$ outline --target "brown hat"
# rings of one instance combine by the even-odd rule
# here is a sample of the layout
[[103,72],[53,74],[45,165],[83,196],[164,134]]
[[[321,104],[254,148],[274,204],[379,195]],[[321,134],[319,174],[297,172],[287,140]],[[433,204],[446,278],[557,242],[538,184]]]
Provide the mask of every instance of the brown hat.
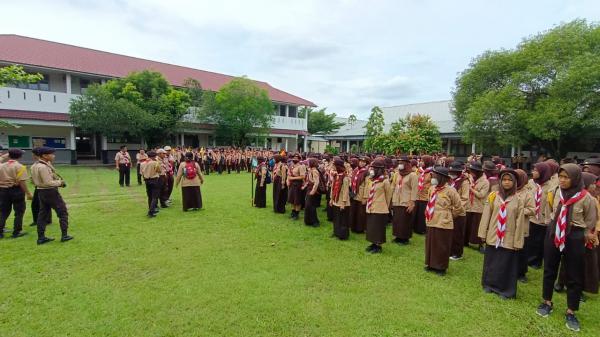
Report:
[[383,158],[378,158],[372,162],[371,166],[375,168],[385,168],[385,162]]
[[495,164],[491,161],[485,161],[483,164],[483,170],[488,171],[497,171],[497,168]]
[[476,161],[472,161],[472,162],[468,164],[467,169],[475,171],[483,171],[482,164]]

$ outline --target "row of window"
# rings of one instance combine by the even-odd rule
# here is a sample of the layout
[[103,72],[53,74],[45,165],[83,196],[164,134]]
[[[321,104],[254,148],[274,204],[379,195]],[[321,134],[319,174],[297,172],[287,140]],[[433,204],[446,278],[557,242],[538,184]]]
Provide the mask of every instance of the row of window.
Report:
[[[286,105],[276,105],[278,104],[274,105],[274,110],[273,114],[277,116],[281,116],[285,117],[286,115]],[[297,117],[297,106],[291,106],[290,104],[288,113],[288,117]]]
[[[35,90],[46,91],[50,91],[50,83],[48,74],[42,74],[43,78],[39,82],[35,83],[20,83],[10,86],[23,89]],[[87,87],[96,82],[88,79],[79,78],[79,86],[81,90],[81,93],[84,93]],[[67,76],[63,75],[63,80],[65,80]]]

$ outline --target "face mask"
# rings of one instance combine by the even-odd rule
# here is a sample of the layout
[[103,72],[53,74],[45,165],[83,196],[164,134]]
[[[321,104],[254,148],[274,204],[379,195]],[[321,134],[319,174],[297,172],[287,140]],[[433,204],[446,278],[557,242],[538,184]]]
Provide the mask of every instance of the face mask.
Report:
[[398,168],[400,171],[404,170],[404,168],[405,168],[403,164],[400,164],[399,163]]
[[452,180],[453,178],[453,180],[457,178],[457,175],[451,175],[453,174],[449,175]]
[[370,170],[369,172],[369,176],[372,177],[376,176],[375,175],[375,171],[374,170]]
[[431,185],[433,186],[437,186],[438,184],[438,180],[436,178],[432,178],[431,181]]

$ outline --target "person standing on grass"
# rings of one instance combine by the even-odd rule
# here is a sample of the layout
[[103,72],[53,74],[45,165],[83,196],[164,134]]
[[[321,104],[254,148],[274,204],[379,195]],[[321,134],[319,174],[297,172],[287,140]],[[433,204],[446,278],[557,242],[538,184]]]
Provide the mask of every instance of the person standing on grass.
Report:
[[316,209],[317,205],[318,189],[319,184],[320,176],[318,169],[319,161],[315,158],[308,158],[308,165],[309,167],[305,183],[302,187],[306,194],[305,201],[304,217],[304,221],[305,225],[314,227],[318,227],[320,224],[317,214],[317,210]]
[[484,174],[482,166],[479,162],[476,161],[469,163],[467,170],[468,170],[469,190],[469,202],[467,203],[466,216],[466,221],[465,246],[472,244],[479,248],[480,253],[484,253],[482,243],[478,236],[478,230],[483,210],[484,203],[489,193],[489,183]]
[[453,238],[452,243],[450,260],[459,260],[463,258],[466,227],[466,214],[467,204],[469,201],[469,190],[470,184],[465,172],[465,165],[459,161],[452,161],[448,167],[450,179],[449,185],[457,191],[461,199],[463,208],[463,212],[454,219]]
[[19,149],[8,149],[9,160],[4,163],[0,164],[0,238],[4,238],[4,230],[6,221],[10,215],[12,209],[14,209],[14,218],[12,238],[18,238],[23,236],[27,233],[22,231],[23,218],[26,208],[25,196],[28,200],[32,200],[32,196],[28,189],[26,182],[28,178],[26,166],[22,165],[19,161],[23,154],[23,151]]
[[142,163],[140,169],[146,185],[146,192],[148,203],[148,217],[155,217],[159,211],[158,206],[158,202],[162,186],[161,179],[162,168],[161,163],[157,158],[157,153],[154,151],[148,151],[148,159]]
[[301,189],[304,182],[305,177],[306,173],[306,169],[304,165],[300,164],[300,155],[297,153],[292,156],[292,164],[289,170],[289,174],[287,178],[288,194],[288,201],[292,206],[291,218],[294,220],[298,220],[301,207],[302,203],[302,193]]
[[116,168],[119,172],[119,185],[123,188],[125,184],[128,188],[130,185],[130,178],[131,158],[127,150],[127,147],[123,145],[120,147],[120,151],[115,155],[115,162]]
[[204,181],[199,164],[193,160],[193,153],[189,152],[185,153],[185,160],[180,165],[177,171],[177,175],[175,183],[177,187],[181,182],[182,192],[182,203],[183,211],[194,210],[198,210],[202,208],[202,199],[200,187]]
[[543,301],[537,309],[537,314],[543,317],[550,315],[553,310],[552,300],[555,282],[558,274],[561,257],[565,263],[567,290],[567,307],[565,318],[567,328],[574,331],[580,331],[580,325],[574,313],[579,309],[584,280],[585,242],[590,239],[598,218],[596,201],[585,188],[580,167],[575,164],[564,164],[559,171],[559,189],[553,203],[554,214],[548,228],[548,233],[545,238],[544,247],[544,270],[542,294]]
[[254,206],[258,208],[266,208],[266,190],[268,170],[264,157],[260,156],[257,159],[258,165],[256,168],[255,175],[256,183],[254,201]]
[[532,172],[532,178],[529,183],[533,192],[535,207],[535,213],[529,219],[530,223],[529,228],[529,235],[525,244],[528,256],[528,265],[535,269],[540,269],[542,265],[544,254],[544,242],[548,225],[551,221],[552,211],[551,206],[548,200],[549,193],[553,195],[552,184],[550,181],[552,174],[552,170],[546,162],[537,162]]
[[430,185],[431,173],[434,163],[434,158],[429,155],[423,155],[421,158],[421,162],[418,168],[418,196],[415,209],[415,219],[413,231],[418,234],[425,234],[426,229],[425,210],[428,200],[428,192]]
[[409,158],[405,156],[401,156],[397,167],[392,177],[392,187],[393,191],[392,200],[392,206],[393,212],[392,225],[394,238],[393,242],[402,245],[407,245],[412,236],[415,211],[415,207],[417,199],[418,189],[418,176],[413,170]]
[[428,202],[425,211],[426,225],[427,223],[425,250],[425,270],[433,272],[441,276],[445,275],[449,262],[453,236],[453,219],[464,212],[461,199],[456,189],[449,187],[448,183],[450,179],[448,168],[440,166],[435,166],[431,171],[432,176],[431,181],[431,186],[428,193]]
[[136,168],[138,185],[142,185],[142,175],[140,170],[141,168],[141,164],[148,159],[148,155],[146,154],[144,149],[139,149],[139,151],[136,155]]
[[[286,183],[287,180],[288,170],[285,157],[278,154],[274,156],[276,162],[273,173],[274,180],[273,183],[273,208],[275,213],[285,213],[285,205],[287,201],[287,195],[288,191]],[[243,163],[245,161],[243,159],[239,162]]]
[[169,199],[170,195],[169,190],[170,179],[171,180],[173,176],[173,171],[167,156],[167,152],[163,149],[159,148],[156,153],[157,153],[157,160],[160,162],[161,168],[160,178],[161,190],[159,199],[161,208],[168,208],[171,202]]
[[517,189],[516,196],[523,201],[523,216],[520,220],[524,222],[521,226],[523,229],[524,245],[523,249],[518,250],[518,280],[523,283],[527,283],[528,259],[526,245],[527,239],[529,235],[529,218],[535,214],[535,202],[531,186],[528,182],[528,178],[527,174],[524,170],[518,169],[515,172],[517,176]]
[[334,219],[333,233],[331,237],[336,237],[341,240],[347,240],[349,236],[350,196],[349,194],[350,190],[350,178],[346,171],[343,160],[338,158],[334,160],[334,164],[337,174],[332,184],[330,202],[335,214]]
[[351,194],[352,198],[351,205],[351,214],[350,218],[351,224],[351,231],[355,233],[364,233],[366,226],[366,210],[365,206],[367,201],[365,197],[365,190],[368,178],[368,166],[370,163],[370,158],[365,156],[359,158],[358,167],[353,172],[351,178]]
[[498,192],[491,192],[485,205],[480,223],[478,235],[486,244],[483,268],[482,285],[485,292],[494,292],[504,299],[516,298],[519,267],[518,263],[519,257],[518,251],[523,248],[524,240],[524,201],[516,194],[518,185],[518,175],[511,169],[500,170],[500,182]]
[[[39,199],[39,195],[37,187],[34,187],[34,191],[31,203],[32,222],[29,226],[37,226],[37,221],[39,214],[40,206]],[[39,160],[39,148],[35,148],[31,150],[32,154],[32,158],[34,163]],[[50,211],[48,214],[48,219],[45,220],[47,225],[52,223],[52,215]]]
[[38,237],[37,244],[40,245],[55,240],[45,236],[46,222],[52,209],[58,214],[61,231],[61,242],[71,241],[74,238],[68,234],[68,214],[66,205],[62,197],[58,191],[58,187],[65,187],[66,183],[56,173],[52,163],[55,158],[55,149],[47,147],[43,147],[37,150],[40,156],[38,161],[32,165],[31,170],[32,180],[38,191],[40,202],[40,211],[37,221],[37,227]]
[[366,251],[375,254],[382,252],[382,246],[386,241],[386,227],[388,223],[388,218],[392,195],[392,190],[391,185],[385,174],[385,161],[379,158],[374,160],[369,171],[369,178],[367,187],[365,190],[367,200],[366,207],[367,218],[366,237],[367,241],[371,242],[371,245],[367,247]]

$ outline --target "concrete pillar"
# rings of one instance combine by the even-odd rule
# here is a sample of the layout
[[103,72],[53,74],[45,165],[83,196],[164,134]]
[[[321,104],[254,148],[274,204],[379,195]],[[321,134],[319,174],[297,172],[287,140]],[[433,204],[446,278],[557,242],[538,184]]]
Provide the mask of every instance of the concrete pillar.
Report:
[[286,152],[289,151],[288,143],[288,139],[286,136],[285,141],[285,150]]
[[266,150],[267,146],[267,138],[265,138],[264,143],[264,147]]
[[450,154],[451,150],[451,141],[453,141],[449,138],[447,142],[447,151],[446,151],[448,155]]
[[350,140],[347,140],[346,145],[346,152],[349,153],[350,153]]
[[511,158],[515,156],[515,150],[516,150],[514,145],[512,146],[511,147]]
[[67,94],[71,94],[72,93],[72,89],[71,76],[70,74],[66,74],[65,80],[66,84],[66,92]]
[[212,146],[215,147],[216,147],[216,138],[213,138],[213,142]]
[[71,154],[71,159],[70,161],[72,165],[78,164],[77,163],[76,143],[76,137],[75,128],[71,128],[70,131],[70,142],[69,146]]
[[285,105],[285,116],[288,117],[289,117],[289,105]]
[[109,163],[108,158],[108,151],[107,138],[106,136],[102,136],[101,141],[101,159],[103,164],[107,164]]
[[303,151],[306,152],[307,152],[307,137],[306,135],[302,136],[304,137],[303,142]]
[[184,133],[181,133],[180,137],[181,141],[181,147],[183,148],[185,145],[185,137]]
[[471,152],[474,153],[475,153],[476,147],[475,143],[472,143],[472,145]]

